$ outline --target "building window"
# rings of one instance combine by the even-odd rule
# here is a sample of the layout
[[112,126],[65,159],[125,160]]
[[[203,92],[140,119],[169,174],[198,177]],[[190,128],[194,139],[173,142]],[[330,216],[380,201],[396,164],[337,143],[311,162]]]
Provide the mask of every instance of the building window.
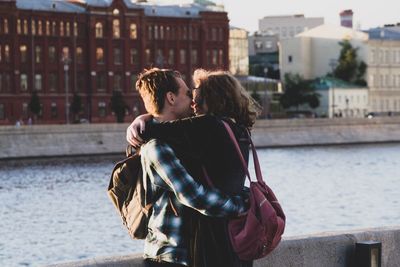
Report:
[[0,120],[4,120],[5,118],[5,108],[4,104],[0,104]]
[[27,20],[24,20],[23,23],[23,34],[26,35],[28,34],[28,24]]
[[79,73],[77,77],[77,91],[83,92],[85,87],[85,77],[84,73]]
[[123,90],[122,89],[122,76],[120,74],[116,74],[115,76],[114,74],[114,85],[113,89],[119,91]]
[[130,24],[130,39],[137,39],[137,25],[135,23],[131,23],[133,24]]
[[212,65],[217,65],[218,63],[218,51],[215,49],[213,49],[212,52]]
[[66,26],[65,30],[66,32],[66,36],[70,36],[71,35],[70,26],[70,22],[66,22]]
[[35,74],[35,90],[39,91],[42,90],[42,75],[40,74]]
[[119,16],[120,12],[118,9],[114,9],[113,11],[113,15],[117,16],[118,14]]
[[191,56],[191,62],[193,65],[197,65],[198,63],[198,51],[196,49],[192,49]]
[[10,50],[9,45],[5,45],[4,50],[4,61],[8,63],[9,61],[10,63]]
[[118,19],[114,19],[113,22],[113,38],[120,38],[120,21]]
[[76,60],[78,64],[82,64],[83,62],[83,51],[82,47],[77,47],[76,50]]
[[64,22],[60,22],[59,27],[60,25],[60,36],[64,36]]
[[223,30],[221,27],[219,30],[219,41],[223,41],[224,33],[223,34]]
[[151,40],[153,39],[153,35],[152,32],[153,34],[152,26],[148,26],[148,39]]
[[28,103],[22,103],[22,113],[23,117],[27,117],[28,115]]
[[154,26],[154,39],[157,40],[158,38],[158,26]]
[[50,34],[50,22],[48,21],[46,21],[46,35],[49,36]]
[[115,48],[113,49],[114,59],[114,64],[118,65],[122,64],[122,58],[121,49],[117,48]]
[[54,21],[53,20],[52,25],[51,34],[52,36],[56,36],[56,22]]
[[151,53],[150,49],[146,48],[148,49],[145,49],[145,60],[146,64],[150,64],[151,62]]
[[74,35],[75,37],[78,36],[78,23],[76,22],[74,22],[73,27],[74,25],[73,33],[74,31]]
[[106,87],[106,78],[104,73],[98,73],[96,77],[96,86],[98,91],[105,91]]
[[138,54],[137,49],[133,48],[131,48],[130,51],[130,64],[137,64],[138,62]]
[[2,47],[0,43],[0,62],[2,62]]
[[51,104],[51,118],[57,118],[58,116],[57,104],[53,102]]
[[4,73],[1,75],[0,73],[0,91],[6,92],[10,91],[10,75],[8,73]]
[[104,52],[103,48],[97,48],[96,51],[96,60],[97,64],[104,64]]
[[170,39],[170,26],[166,26],[165,33],[167,41],[168,40]]
[[7,34],[9,33],[9,28],[8,19],[4,19],[4,26],[3,24],[4,28],[4,33]]
[[102,38],[103,36],[103,26],[101,22],[97,22],[99,23],[96,23],[95,28],[95,37],[98,38]]
[[188,38],[188,31],[186,26],[184,26],[183,29],[183,37],[182,35],[183,39],[183,40],[187,40]]
[[55,63],[56,61],[56,50],[54,46],[49,46],[48,50],[48,54],[49,62],[51,63]]
[[101,117],[105,117],[106,115],[106,103],[104,102],[99,102],[98,105],[98,115]]
[[219,54],[218,53],[219,59],[219,64],[222,65],[223,65],[223,59],[224,55],[223,54],[223,50],[221,49],[220,48],[218,52]]
[[156,65],[162,67],[164,62],[164,60],[163,53],[161,49],[157,49],[156,53],[156,57],[155,62],[156,60]]
[[49,76],[49,90],[52,91],[56,91],[57,89],[57,75],[54,73],[50,73]]
[[291,63],[292,63],[293,59],[291,55],[289,55],[288,58],[288,62]]
[[206,52],[206,57],[207,65],[210,65],[211,61],[210,50],[207,49]]
[[174,65],[174,60],[175,56],[174,53],[174,49],[169,49],[168,58],[168,64],[170,65]]
[[42,55],[40,54],[42,54],[42,50],[40,46],[36,46],[35,49],[35,63],[41,63],[41,59]]
[[160,26],[160,39],[163,40],[164,38],[164,26]]
[[211,31],[211,40],[213,41],[217,41],[217,29],[216,28],[212,28]]
[[182,49],[180,49],[180,64],[186,64],[186,50]]
[[68,59],[70,59],[70,56],[69,47],[63,47],[62,50],[62,58],[63,60]]
[[31,33],[32,35],[36,35],[36,24],[35,20],[31,20]]
[[43,30],[42,21],[38,21],[38,35],[43,35]]
[[26,63],[27,61],[27,46],[25,45],[21,45],[20,48],[20,59],[21,63]]
[[17,34],[21,34],[21,21],[19,18],[17,21]]
[[130,87],[132,91],[135,91],[136,90],[136,86],[137,76],[136,74],[131,74],[130,79],[131,83],[131,87]]
[[26,74],[21,74],[20,77],[20,87],[21,91],[27,91],[28,85],[28,78]]

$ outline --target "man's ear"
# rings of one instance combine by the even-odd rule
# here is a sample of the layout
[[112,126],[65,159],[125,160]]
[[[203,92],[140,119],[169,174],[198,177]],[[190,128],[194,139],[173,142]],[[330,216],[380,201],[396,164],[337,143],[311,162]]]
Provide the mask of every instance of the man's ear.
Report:
[[167,91],[166,98],[167,102],[171,105],[173,105],[175,103],[175,99],[176,97],[174,93],[169,91],[168,93]]

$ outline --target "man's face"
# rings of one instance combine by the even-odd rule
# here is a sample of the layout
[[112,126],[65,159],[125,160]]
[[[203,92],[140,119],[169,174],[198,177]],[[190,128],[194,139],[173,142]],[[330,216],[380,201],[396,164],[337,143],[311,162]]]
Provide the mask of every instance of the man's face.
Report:
[[192,95],[191,91],[183,80],[182,78],[175,78],[179,86],[179,90],[176,96],[175,114],[177,117],[177,119],[183,118],[187,117],[192,116],[193,113],[191,107],[192,99]]

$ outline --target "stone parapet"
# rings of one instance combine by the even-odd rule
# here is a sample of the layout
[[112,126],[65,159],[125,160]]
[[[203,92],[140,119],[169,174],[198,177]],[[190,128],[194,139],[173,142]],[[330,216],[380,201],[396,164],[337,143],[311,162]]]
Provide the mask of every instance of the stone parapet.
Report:
[[[377,241],[382,243],[382,267],[391,267],[400,266],[400,226],[396,227],[378,228],[347,232],[326,233],[307,236],[285,238],[278,247],[271,254],[264,258],[255,261],[254,267],[265,267],[269,266],[278,267],[286,267],[290,266],[301,267],[315,267],[319,266],[330,267],[338,267],[355,266],[355,243],[366,241]],[[137,267],[141,266],[141,254],[137,255],[101,258],[69,263],[56,264],[47,267]]]
[[[129,124],[81,124],[77,125],[38,125],[17,127],[13,126],[0,126],[0,159],[32,157],[46,157],[103,154],[114,154],[123,153],[126,146],[125,131]],[[257,147],[272,147],[318,145],[346,144],[392,142],[400,142],[400,117],[389,117],[385,118],[361,119],[302,119],[280,120],[258,120],[252,132],[253,140]]]

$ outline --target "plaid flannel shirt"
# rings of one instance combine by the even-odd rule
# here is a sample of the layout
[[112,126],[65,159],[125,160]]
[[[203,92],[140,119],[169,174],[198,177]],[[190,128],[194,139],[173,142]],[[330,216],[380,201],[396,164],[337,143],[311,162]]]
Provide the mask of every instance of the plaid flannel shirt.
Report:
[[[194,180],[187,172],[175,155],[174,151],[165,143],[159,140],[153,139],[141,147],[141,157],[144,174],[145,186],[152,196],[157,196],[148,225],[149,231],[145,241],[144,252],[144,258],[148,258],[156,261],[170,262],[185,265],[189,265],[187,242],[184,235],[184,217],[175,215],[173,209],[175,208],[179,215],[183,210],[184,206],[192,208],[205,215],[220,217],[236,216],[246,211],[246,205],[243,198],[239,196],[229,197],[214,188],[207,188]],[[172,200],[174,207],[171,207]]]

